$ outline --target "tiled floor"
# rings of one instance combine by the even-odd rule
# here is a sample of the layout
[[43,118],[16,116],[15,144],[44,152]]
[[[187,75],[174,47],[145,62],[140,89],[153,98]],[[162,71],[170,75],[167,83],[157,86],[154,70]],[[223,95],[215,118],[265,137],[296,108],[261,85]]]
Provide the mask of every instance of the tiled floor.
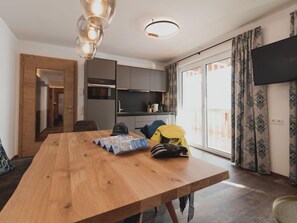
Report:
[[[297,188],[289,185],[286,178],[274,175],[272,176],[262,176],[256,173],[237,168],[231,165],[229,160],[203,152],[194,148],[192,151],[193,156],[204,160],[216,165],[220,166],[229,170],[230,179],[226,181],[209,187],[199,191],[195,192],[195,214],[194,219],[190,222],[197,223],[276,223],[272,215],[272,204],[275,198],[285,195],[297,194]],[[161,207],[159,212],[154,217],[154,210],[150,210],[144,214],[143,223],[171,223],[170,218],[165,208]],[[187,210],[182,214],[180,213],[177,200],[174,203],[178,217],[181,223],[187,222]]]

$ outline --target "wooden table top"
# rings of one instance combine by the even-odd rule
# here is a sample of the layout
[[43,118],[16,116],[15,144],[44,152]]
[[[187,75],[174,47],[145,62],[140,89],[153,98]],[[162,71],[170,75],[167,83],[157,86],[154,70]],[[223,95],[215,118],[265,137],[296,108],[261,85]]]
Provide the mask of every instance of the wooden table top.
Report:
[[224,180],[229,177],[228,171],[193,157],[187,158],[153,159],[150,155],[150,150],[137,151],[117,156],[110,153],[91,142],[96,138],[109,136],[112,131],[106,130],[101,131],[53,134],[49,135],[42,145],[29,168],[22,178],[14,194],[0,213],[0,223],[39,222],[87,222],[108,223],[117,221],[137,213],[144,211]]

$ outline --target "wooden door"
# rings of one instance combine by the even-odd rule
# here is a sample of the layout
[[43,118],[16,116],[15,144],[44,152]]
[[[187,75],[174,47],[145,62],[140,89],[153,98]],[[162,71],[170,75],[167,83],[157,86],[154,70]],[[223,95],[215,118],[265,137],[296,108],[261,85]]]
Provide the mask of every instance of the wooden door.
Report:
[[77,70],[77,61],[29,55],[21,54],[20,90],[20,111],[19,134],[19,157],[33,156],[37,153],[42,142],[36,141],[35,137],[36,111],[36,72],[38,68],[64,71],[64,98],[63,131],[66,132],[72,132],[74,123],[76,120],[76,107],[77,100],[76,96],[77,88],[77,80],[76,76]]

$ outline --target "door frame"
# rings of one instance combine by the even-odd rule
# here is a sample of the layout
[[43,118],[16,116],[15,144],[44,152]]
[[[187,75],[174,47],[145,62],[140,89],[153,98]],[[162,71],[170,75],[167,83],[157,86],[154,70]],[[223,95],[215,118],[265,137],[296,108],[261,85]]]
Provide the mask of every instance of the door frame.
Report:
[[[18,151],[18,156],[21,157],[30,156],[34,156],[39,149],[42,142],[34,142],[37,149],[32,153],[24,153],[23,148],[23,134],[25,130],[23,126],[23,119],[24,113],[23,115],[24,100],[24,96],[25,83],[24,85],[25,66],[29,65],[35,68],[35,70],[38,68],[44,69],[59,70],[63,70],[65,75],[67,71],[68,72],[73,75],[73,80],[74,84],[73,88],[73,104],[72,108],[73,118],[73,125],[77,119],[77,91],[78,87],[77,78],[77,60],[72,60],[60,58],[49,57],[36,55],[24,54],[20,54],[20,74],[19,97],[19,128]],[[36,116],[35,114],[34,121],[34,128],[35,130]],[[36,103],[34,103],[34,107],[36,111]],[[64,87],[65,85],[65,79],[64,81]],[[36,84],[35,87],[36,89]]]
[[188,70],[189,70],[193,69],[197,67],[201,67],[202,69],[202,82],[200,88],[201,86],[202,96],[202,129],[203,127],[202,136],[202,145],[196,144],[191,145],[192,147],[201,149],[202,150],[221,156],[228,158],[230,158],[231,154],[222,151],[209,147],[208,142],[207,130],[208,126],[207,119],[207,80],[206,65],[223,59],[231,57],[231,50],[229,49],[224,51],[207,57],[200,60],[194,61],[181,66],[177,68],[178,93],[177,91],[178,97],[178,110],[180,110],[181,109],[183,105],[182,96],[183,91],[182,86],[182,73]]

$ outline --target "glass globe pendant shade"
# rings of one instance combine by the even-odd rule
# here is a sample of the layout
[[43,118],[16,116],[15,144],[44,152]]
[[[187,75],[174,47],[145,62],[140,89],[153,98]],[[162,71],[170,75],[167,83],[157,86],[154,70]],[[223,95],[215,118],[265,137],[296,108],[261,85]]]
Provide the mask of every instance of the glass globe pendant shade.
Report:
[[108,27],[115,13],[116,1],[117,0],[80,0],[83,11],[84,16],[88,23],[92,26],[103,29]]
[[79,56],[83,58],[88,60],[89,59],[93,59],[93,58],[96,53],[97,48],[95,44],[88,42],[82,42],[78,36],[76,39],[76,50]]
[[95,44],[97,46],[99,46],[102,40],[103,36],[103,30],[101,29],[99,29],[93,26],[90,26],[83,16],[81,16],[77,22],[78,36],[80,38],[81,42],[87,42]]

